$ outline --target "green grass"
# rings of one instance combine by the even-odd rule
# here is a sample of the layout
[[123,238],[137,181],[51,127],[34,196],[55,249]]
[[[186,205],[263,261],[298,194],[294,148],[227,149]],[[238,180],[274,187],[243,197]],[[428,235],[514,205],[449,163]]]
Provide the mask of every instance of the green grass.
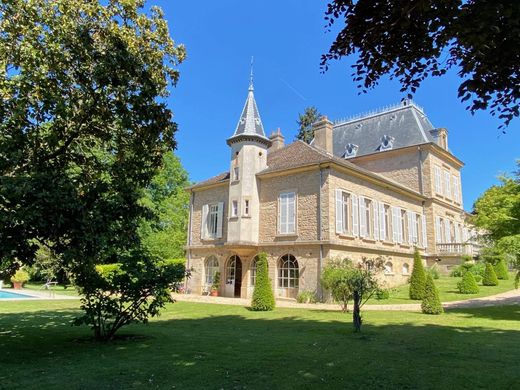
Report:
[[86,327],[71,327],[70,322],[78,312],[76,301],[0,302],[0,388],[130,389],[140,388],[151,389],[246,389],[384,388],[388,389],[443,388],[514,388],[518,386],[518,375],[520,306],[510,306],[448,311],[446,315],[434,316],[404,312],[365,312],[362,334],[353,334],[350,314],[300,309],[277,309],[272,312],[252,312],[243,307],[179,302],[168,306],[162,316],[146,325],[132,325],[120,334],[133,336],[106,344],[96,343],[89,338],[90,332]]
[[[476,294],[462,294],[458,292],[457,283],[463,278],[457,277],[442,276],[434,282],[438,289],[441,302],[464,300],[488,296],[497,294],[512,290],[515,288],[513,275],[512,273],[509,280],[500,280],[498,286],[482,286],[482,282],[478,283],[480,292]],[[371,299],[366,304],[401,304],[420,303],[420,301],[411,300],[409,297],[409,283],[390,290],[390,298],[386,300]]]
[[[62,285],[55,285],[50,288],[56,294],[70,296],[78,296],[78,293],[74,286],[69,286],[66,288]],[[44,282],[39,283],[33,282],[29,283],[24,284],[24,288],[28,290],[41,291],[48,291],[43,288]]]

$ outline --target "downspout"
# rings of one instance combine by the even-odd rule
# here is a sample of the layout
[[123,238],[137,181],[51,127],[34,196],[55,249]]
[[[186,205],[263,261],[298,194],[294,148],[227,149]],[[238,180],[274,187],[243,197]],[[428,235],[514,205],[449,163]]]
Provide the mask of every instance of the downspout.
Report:
[[317,277],[317,294],[320,301],[323,299],[323,294],[320,281],[321,279],[321,275],[323,259],[323,244],[321,243],[322,239],[322,216],[321,203],[322,197],[323,175],[323,169],[320,164],[320,181],[318,195],[318,240],[320,243],[318,262]]
[[421,195],[424,195],[423,181],[423,177],[422,158],[422,151],[421,146],[418,146],[419,166],[418,164],[419,174],[419,190]]
[[[190,270],[191,268],[191,255],[192,233],[192,218],[193,212],[194,198],[195,194],[193,190],[191,190],[190,192],[190,196],[189,219],[188,223],[187,246],[187,259],[186,270]],[[188,278],[185,278],[185,291],[188,291]]]

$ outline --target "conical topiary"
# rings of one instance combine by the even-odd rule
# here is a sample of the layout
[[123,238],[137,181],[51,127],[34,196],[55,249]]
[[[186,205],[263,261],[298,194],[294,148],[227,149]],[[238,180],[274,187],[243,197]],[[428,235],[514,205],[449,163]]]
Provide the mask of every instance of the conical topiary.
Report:
[[415,248],[414,257],[414,261],[413,270],[410,279],[409,298],[415,300],[420,300],[423,298],[424,294],[426,275],[420,254],[417,248]]
[[424,293],[424,297],[422,301],[421,307],[423,314],[435,314],[435,315],[443,313],[443,308],[439,298],[438,292],[431,275],[427,275],[426,278]]
[[503,280],[507,280],[509,279],[509,275],[506,263],[504,258],[502,256],[499,261],[495,264],[494,269],[495,272],[498,279]]
[[474,276],[472,272],[466,272],[462,278],[462,280],[457,283],[457,287],[458,287],[460,293],[465,294],[475,294],[479,292],[479,288],[477,284]]
[[275,305],[275,301],[270,281],[268,275],[268,270],[266,254],[262,252],[258,255],[258,259],[256,265],[256,280],[251,305],[251,309],[255,311],[269,311],[274,309]]
[[482,283],[485,286],[495,286],[499,284],[498,279],[493,267],[491,263],[488,262],[485,269],[483,278]]

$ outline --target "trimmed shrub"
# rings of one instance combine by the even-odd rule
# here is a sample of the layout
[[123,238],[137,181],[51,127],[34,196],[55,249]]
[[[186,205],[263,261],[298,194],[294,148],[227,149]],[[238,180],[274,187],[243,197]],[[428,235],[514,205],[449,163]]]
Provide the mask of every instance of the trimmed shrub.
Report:
[[485,286],[495,286],[499,284],[497,276],[491,263],[486,263],[486,266],[483,278],[482,283]]
[[459,292],[463,294],[475,294],[479,292],[479,288],[475,279],[475,278],[471,272],[466,272],[461,281],[458,282],[457,285]]
[[420,254],[417,248],[415,248],[414,257],[414,261],[413,270],[410,279],[409,298],[415,300],[421,300],[424,296],[426,275],[425,272]]
[[432,314],[437,315],[443,313],[443,308],[439,298],[438,292],[431,275],[427,275],[426,278],[424,292],[424,297],[422,301],[421,307],[423,314]]
[[254,311],[270,311],[274,309],[275,305],[275,300],[268,274],[268,268],[266,254],[262,252],[258,255],[258,259],[256,265],[256,281],[251,304],[251,309]]
[[22,284],[30,280],[30,276],[28,272],[23,269],[18,269],[15,273],[10,279],[11,282],[22,283]]
[[504,258],[501,258],[494,266],[494,270],[498,279],[503,280],[507,280],[509,279],[509,275],[506,263]]
[[430,274],[434,280],[439,279],[440,277],[440,273],[437,264],[435,264],[430,267],[426,268],[425,272],[428,274]]
[[386,300],[390,298],[390,291],[387,289],[380,289],[376,292],[375,296],[377,300]]
[[299,303],[316,303],[317,301],[316,295],[315,292],[307,290],[308,291],[303,291],[298,294],[296,300]]

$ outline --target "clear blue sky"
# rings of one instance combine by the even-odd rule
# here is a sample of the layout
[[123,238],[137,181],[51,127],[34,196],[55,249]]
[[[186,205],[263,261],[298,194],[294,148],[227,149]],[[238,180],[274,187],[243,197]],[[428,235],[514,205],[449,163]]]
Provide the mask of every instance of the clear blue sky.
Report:
[[[399,102],[402,97],[397,83],[385,80],[374,90],[360,96],[350,76],[351,59],[333,63],[328,72],[321,75],[319,67],[320,55],[326,52],[334,37],[332,33],[325,33],[323,14],[327,3],[310,0],[258,1],[225,0],[201,2],[167,0],[157,1],[149,0],[148,6],[155,4],[162,7],[169,22],[171,34],[175,41],[186,45],[188,57],[180,67],[181,75],[178,86],[174,89],[169,102],[179,126],[177,153],[193,181],[199,181],[228,170],[229,150],[225,140],[233,134],[247,95],[250,57],[254,55],[255,95],[266,133],[280,127],[288,143],[295,138],[297,115],[312,104],[333,120]],[[497,182],[497,174],[514,171],[515,160],[520,158],[520,120],[513,121],[504,136],[498,129],[499,121],[484,112],[472,116],[458,99],[456,90],[459,82],[455,71],[443,78],[433,78],[424,83],[413,99],[423,108],[434,126],[447,128],[449,132],[449,144],[451,151],[467,165],[461,170],[465,209],[470,210],[475,199],[487,188]]]

